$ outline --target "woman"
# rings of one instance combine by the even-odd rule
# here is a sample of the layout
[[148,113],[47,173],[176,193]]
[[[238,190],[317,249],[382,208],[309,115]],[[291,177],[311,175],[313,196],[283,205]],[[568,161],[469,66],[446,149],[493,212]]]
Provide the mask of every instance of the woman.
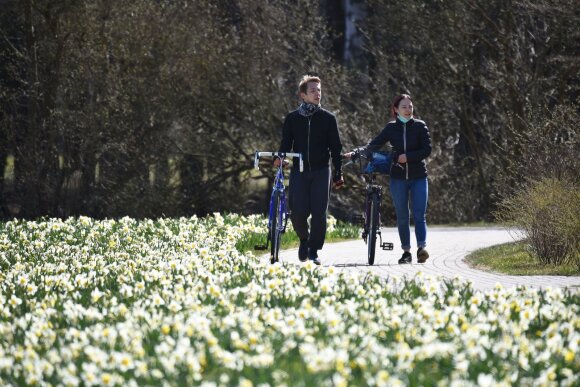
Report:
[[[390,189],[396,213],[398,231],[404,255],[398,260],[399,264],[407,264],[412,262],[410,235],[410,224],[409,199],[411,202],[417,246],[417,261],[422,264],[428,259],[429,255],[426,249],[427,239],[426,211],[428,199],[428,187],[427,172],[425,160],[430,154],[432,149],[429,131],[424,121],[417,119],[413,116],[413,105],[411,96],[407,94],[400,94],[395,97],[391,106],[391,114],[394,119],[387,124],[380,134],[371,141],[363,150],[368,151],[375,151],[389,142],[394,151],[393,160],[390,170]],[[344,154],[349,159],[353,153]]]

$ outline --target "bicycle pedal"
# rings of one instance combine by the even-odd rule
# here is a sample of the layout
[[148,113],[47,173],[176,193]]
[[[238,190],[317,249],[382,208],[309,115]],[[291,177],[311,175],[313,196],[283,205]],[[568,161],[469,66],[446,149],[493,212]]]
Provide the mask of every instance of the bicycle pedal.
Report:
[[255,245],[254,248],[256,250],[265,250],[267,249],[267,245]]
[[384,250],[393,250],[394,246],[393,247],[393,243],[389,242],[383,242],[385,243],[381,243],[381,248]]

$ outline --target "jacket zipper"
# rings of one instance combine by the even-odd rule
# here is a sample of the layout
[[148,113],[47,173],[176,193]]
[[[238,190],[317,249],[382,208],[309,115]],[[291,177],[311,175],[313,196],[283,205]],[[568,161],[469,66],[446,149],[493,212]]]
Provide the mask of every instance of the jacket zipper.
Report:
[[310,138],[311,120],[311,116],[309,116],[308,119],[308,130],[307,145],[307,149],[308,165],[309,171],[311,171],[310,156]]
[[[406,156],[406,123],[404,123],[404,134],[403,138],[404,142],[404,152]],[[410,179],[409,178],[408,173],[408,159],[406,163],[405,162],[405,166],[406,180]]]

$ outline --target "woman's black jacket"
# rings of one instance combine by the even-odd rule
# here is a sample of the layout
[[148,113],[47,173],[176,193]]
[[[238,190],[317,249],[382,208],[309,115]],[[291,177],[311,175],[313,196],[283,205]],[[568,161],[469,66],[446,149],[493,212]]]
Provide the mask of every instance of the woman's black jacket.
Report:
[[[366,151],[374,151],[379,149],[388,142],[393,148],[394,153],[393,158],[393,163],[390,169],[390,175],[392,178],[405,179],[412,179],[423,178],[427,176],[427,172],[425,159],[431,154],[432,147],[429,131],[424,121],[413,118],[404,124],[398,119],[388,123],[378,136],[373,139],[365,148]],[[398,165],[396,163],[397,157],[402,154],[406,154],[407,159],[407,163]]]

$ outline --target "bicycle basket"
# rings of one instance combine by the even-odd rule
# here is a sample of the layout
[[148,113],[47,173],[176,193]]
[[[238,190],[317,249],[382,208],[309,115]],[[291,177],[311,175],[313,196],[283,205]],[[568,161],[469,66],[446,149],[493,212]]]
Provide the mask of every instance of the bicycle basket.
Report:
[[392,162],[392,153],[388,152],[372,152],[370,160],[364,169],[364,173],[389,174]]

